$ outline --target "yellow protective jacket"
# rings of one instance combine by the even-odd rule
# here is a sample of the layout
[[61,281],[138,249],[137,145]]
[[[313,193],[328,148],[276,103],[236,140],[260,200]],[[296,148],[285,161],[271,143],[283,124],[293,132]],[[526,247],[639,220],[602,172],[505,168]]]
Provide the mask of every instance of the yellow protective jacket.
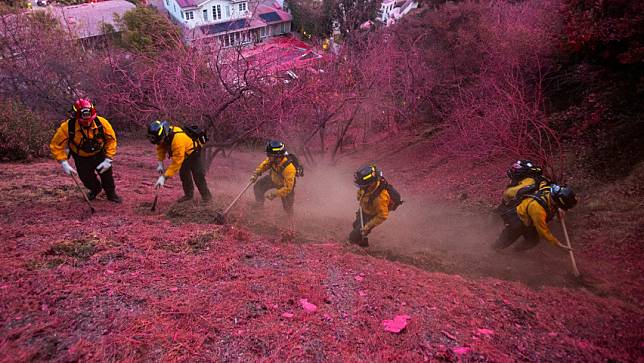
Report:
[[515,198],[518,191],[523,188],[526,187],[534,185],[536,182],[534,178],[529,177],[523,179],[515,186],[511,186],[506,189],[503,193],[502,197],[503,201],[508,202]]
[[388,191],[384,187],[376,197],[373,193],[376,193],[380,184],[379,180],[375,185],[368,189],[358,189],[357,198],[364,214],[374,216],[369,222],[365,224],[365,228],[369,231],[384,222],[388,217],[391,199]]
[[68,156],[65,149],[69,148],[71,152],[81,157],[90,157],[98,154],[104,152],[106,158],[114,159],[117,149],[117,142],[115,133],[110,123],[104,117],[97,116],[103,127],[103,132],[105,136],[105,140],[100,139],[98,133],[98,127],[95,120],[88,128],[83,128],[82,132],[86,135],[88,139],[96,139],[103,149],[92,153],[87,153],[79,149],[78,146],[81,142],[83,137],[81,131],[81,126],[79,122],[75,122],[74,142],[69,142],[69,137],[68,120],[63,121],[55,133],[50,143],[50,149],[53,156],[57,161],[67,160]]
[[283,198],[293,191],[295,185],[296,175],[296,169],[294,164],[290,163],[285,166],[289,159],[285,156],[277,163],[271,163],[269,158],[267,158],[256,168],[255,173],[258,176],[270,169],[270,174],[273,184],[278,188],[276,192],[279,197]]
[[169,167],[165,171],[164,176],[167,178],[174,176],[180,169],[186,158],[194,151],[195,145],[192,139],[179,127],[175,126],[170,127],[170,133],[173,133],[171,144],[169,146],[165,143],[158,144],[156,149],[157,155],[157,159],[162,162],[167,154],[172,161]]
[[559,243],[558,239],[553,235],[548,226],[548,215],[553,216],[557,213],[557,208],[551,199],[549,191],[543,191],[541,198],[546,204],[549,210],[548,211],[541,206],[539,202],[529,197],[524,199],[516,208],[517,214],[525,226],[534,226],[536,229],[539,235],[553,245],[558,245]]

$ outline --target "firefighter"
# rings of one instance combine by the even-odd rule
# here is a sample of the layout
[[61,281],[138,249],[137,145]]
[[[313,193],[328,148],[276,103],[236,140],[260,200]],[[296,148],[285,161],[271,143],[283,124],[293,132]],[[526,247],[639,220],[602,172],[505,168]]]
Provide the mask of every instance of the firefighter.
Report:
[[[154,120],[148,127],[147,135],[150,142],[156,146],[157,158],[158,163],[157,167],[157,171],[160,175],[155,184],[155,188],[159,188],[164,186],[167,179],[175,175],[178,171],[181,179],[184,195],[176,202],[184,202],[193,200],[194,188],[195,183],[200,193],[203,202],[208,203],[212,201],[212,196],[207,185],[205,177],[205,169],[201,153],[203,145],[202,143],[193,139],[181,128],[177,126],[171,126],[168,121],[164,121]],[[164,169],[163,161],[166,155],[172,160],[167,169]]]
[[[288,152],[283,142],[275,140],[270,140],[266,146],[266,157],[255,170],[250,179],[251,182],[255,183],[254,190],[257,208],[261,208],[264,203],[264,199],[272,200],[278,197],[281,199],[283,207],[292,222],[294,209],[296,177],[302,175],[302,168],[296,157]],[[262,174],[270,169],[269,175],[259,178]]]
[[503,193],[501,202],[496,211],[506,223],[511,218],[515,208],[521,201],[523,196],[529,194],[536,192],[540,188],[550,183],[543,175],[542,169],[529,160],[518,160],[507,170],[507,175],[510,181]]
[[521,202],[514,209],[513,213],[508,216],[505,224],[505,228],[492,247],[498,250],[506,248],[513,244],[520,236],[524,236],[525,242],[518,250],[526,250],[534,247],[538,244],[540,236],[554,246],[569,250],[569,248],[561,243],[551,232],[548,225],[559,209],[566,210],[574,207],[577,202],[575,194],[570,187],[553,184],[541,186],[535,193],[523,196]]
[[357,169],[354,175],[354,184],[358,187],[357,198],[359,202],[359,209],[356,214],[356,218],[353,224],[353,229],[349,236],[349,242],[356,243],[363,247],[368,247],[368,241],[366,237],[377,226],[381,224],[388,218],[390,211],[395,210],[402,202],[399,194],[392,185],[387,182],[382,173],[374,164],[363,166]]
[[[88,198],[93,201],[101,191],[105,190],[108,200],[120,204],[122,200],[116,193],[112,165],[117,149],[117,141],[115,133],[111,125],[105,118],[98,116],[94,105],[89,99],[80,98],[73,104],[71,117],[63,122],[54,134],[50,144],[51,153],[56,160],[61,163],[64,172],[68,175],[77,174],[85,187],[89,189]],[[66,149],[73,158],[77,171],[68,162],[69,156]],[[101,180],[97,178],[97,173]]]

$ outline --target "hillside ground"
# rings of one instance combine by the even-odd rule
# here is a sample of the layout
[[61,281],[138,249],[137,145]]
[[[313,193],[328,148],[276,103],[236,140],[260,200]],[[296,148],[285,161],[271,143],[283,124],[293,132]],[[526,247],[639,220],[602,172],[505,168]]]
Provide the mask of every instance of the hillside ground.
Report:
[[[296,188],[296,232],[289,231],[279,201],[269,202],[261,212],[252,208],[252,192],[246,193],[222,227],[213,223],[216,210],[224,207],[245,184],[254,166],[262,160],[261,152],[233,152],[230,157],[217,159],[207,176],[216,201],[211,205],[173,203],[182,193],[178,178],[171,179],[161,193],[158,212],[150,212],[156,175],[152,146],[137,142],[122,147],[114,164],[118,192],[124,199],[122,206],[107,202],[103,194],[93,203],[98,213],[91,215],[70,178],[63,176],[56,162],[43,160],[28,164],[6,163],[0,169],[0,291],[0,356],[2,361],[141,360],[224,361],[387,361],[639,361],[643,355],[642,280],[642,186],[642,168],[615,184],[603,185],[585,180],[571,180],[581,194],[580,206],[568,214],[571,237],[583,279],[572,277],[568,255],[543,243],[531,251],[495,253],[488,248],[502,227],[490,210],[504,183],[502,170],[507,160],[484,163],[429,154],[426,142],[411,140],[394,152],[371,147],[332,164],[308,165]],[[361,163],[376,160],[403,195],[406,203],[370,236],[371,247],[364,249],[344,243],[357,207],[351,172]],[[382,321],[408,314],[407,327],[400,333],[385,332]]]

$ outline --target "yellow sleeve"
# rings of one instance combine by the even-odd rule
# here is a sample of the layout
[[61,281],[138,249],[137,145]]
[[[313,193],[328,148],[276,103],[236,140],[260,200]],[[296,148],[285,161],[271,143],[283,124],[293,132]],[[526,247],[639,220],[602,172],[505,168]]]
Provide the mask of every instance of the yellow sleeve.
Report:
[[385,190],[383,190],[380,195],[376,200],[377,205],[376,206],[377,212],[376,216],[369,221],[365,226],[369,231],[375,227],[382,223],[388,218],[390,198],[389,193]]
[[287,196],[290,192],[291,193],[294,187],[296,175],[296,170],[295,165],[291,163],[283,170],[282,174],[283,182],[284,186],[276,191],[277,195],[282,198]]
[[524,178],[518,185],[510,187],[505,190],[503,194],[503,200],[507,202],[510,201],[515,198],[516,195],[519,190],[527,186],[529,186],[535,184],[535,180],[532,178]]
[[551,244],[554,245],[558,245],[559,243],[558,239],[552,234],[547,224],[546,217],[547,219],[547,214],[543,207],[541,207],[536,201],[528,206],[528,215],[529,215],[533,225],[536,229],[539,235]]
[[[180,134],[176,134],[173,140],[171,147],[172,160],[170,166],[166,170],[164,174],[166,178],[170,178],[178,172],[182,165],[186,157],[186,154],[188,150],[188,144],[180,137],[177,136]],[[188,138],[191,144],[193,141]]]
[[260,175],[270,168],[270,162],[268,158],[266,158],[263,162],[259,164],[259,165],[255,170],[255,174],[259,176]]
[[117,149],[117,144],[116,135],[110,123],[104,118],[98,116],[99,119],[103,127],[106,139],[105,142],[105,154],[106,158],[113,159],[116,153]]
[[163,144],[160,144],[156,145],[156,150],[157,160],[159,161],[163,161],[167,152],[167,151],[164,145]]
[[50,148],[52,156],[58,161],[63,161],[68,159],[68,156],[66,150],[68,147],[68,121],[65,119],[55,133],[50,143]]

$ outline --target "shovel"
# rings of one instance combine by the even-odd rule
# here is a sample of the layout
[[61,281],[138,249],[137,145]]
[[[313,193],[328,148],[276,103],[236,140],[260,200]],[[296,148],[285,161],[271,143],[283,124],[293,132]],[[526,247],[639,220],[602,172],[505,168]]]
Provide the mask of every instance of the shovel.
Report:
[[225,216],[241,197],[244,193],[254,182],[250,181],[236,197],[227,207],[225,210],[221,211],[221,210],[217,211],[215,218],[215,223],[220,225],[225,223]]
[[90,202],[86,194],[82,189],[77,179],[76,178],[74,173],[71,173],[70,175],[74,181],[80,193],[82,194],[85,201],[90,208],[92,214],[95,213],[95,209],[94,208]]
[[[559,218],[561,223],[565,238],[566,242],[568,248],[571,248],[571,244],[566,226],[565,221],[565,217],[564,213],[560,209],[559,214]],[[573,273],[575,277],[580,277],[580,273],[577,267],[576,263],[572,249],[568,251],[570,256],[573,269]]]
[[157,204],[160,192],[160,187],[156,187],[158,188],[155,188],[155,196],[151,209],[151,210],[153,213],[156,209]]

